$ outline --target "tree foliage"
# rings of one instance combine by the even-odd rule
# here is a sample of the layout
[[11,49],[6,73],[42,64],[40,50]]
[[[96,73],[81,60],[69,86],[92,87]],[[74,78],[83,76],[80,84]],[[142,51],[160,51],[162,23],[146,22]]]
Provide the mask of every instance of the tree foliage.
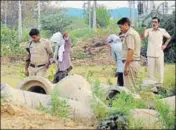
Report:
[[52,33],[59,32],[57,31],[63,32],[67,26],[69,26],[71,23],[71,21],[65,16],[61,13],[49,13],[51,14],[44,15],[41,20],[42,25],[42,29],[50,31]]
[[11,28],[5,27],[5,26],[1,24],[1,55],[8,55],[8,56],[16,54],[16,55],[21,53],[22,49],[21,50],[20,45],[18,39],[18,34],[16,30]]
[[[175,53],[176,47],[176,41],[174,39],[176,36],[176,29],[175,25],[176,21],[175,20],[175,11],[170,15],[165,16],[167,17],[163,17],[162,16],[160,25],[163,29],[164,27],[172,37],[172,39],[169,46],[170,48],[171,49],[166,49],[165,54],[165,61],[171,63],[175,63],[176,55],[176,51]],[[165,42],[165,39],[164,40]]]
[[[107,8],[102,5],[98,5],[96,9],[96,17],[97,27],[101,28],[102,27],[107,27],[110,23],[110,17],[111,17],[109,12]],[[88,25],[89,21],[89,12],[87,7],[84,11],[85,19],[85,21]],[[91,21],[93,21],[93,7],[91,7]],[[91,28],[93,26],[91,22]]]

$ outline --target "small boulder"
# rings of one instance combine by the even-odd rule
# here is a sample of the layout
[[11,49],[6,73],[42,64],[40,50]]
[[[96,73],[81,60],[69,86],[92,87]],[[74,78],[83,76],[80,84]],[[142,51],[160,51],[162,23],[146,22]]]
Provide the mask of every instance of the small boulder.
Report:
[[170,109],[171,107],[174,111],[175,109],[175,107],[176,97],[175,96],[169,97],[168,97],[160,100],[162,101],[168,105],[170,106]]

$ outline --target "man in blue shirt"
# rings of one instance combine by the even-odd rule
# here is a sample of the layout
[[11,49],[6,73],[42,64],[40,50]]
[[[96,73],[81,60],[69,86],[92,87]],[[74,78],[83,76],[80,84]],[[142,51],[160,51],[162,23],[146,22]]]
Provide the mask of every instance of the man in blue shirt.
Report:
[[123,76],[124,66],[122,61],[121,58],[122,43],[120,37],[115,34],[112,34],[107,37],[107,42],[110,47],[111,47],[111,51],[113,59],[115,60],[117,64],[117,68],[116,72],[117,72],[116,74],[117,78],[117,82],[118,86],[123,86],[124,82],[123,84]]

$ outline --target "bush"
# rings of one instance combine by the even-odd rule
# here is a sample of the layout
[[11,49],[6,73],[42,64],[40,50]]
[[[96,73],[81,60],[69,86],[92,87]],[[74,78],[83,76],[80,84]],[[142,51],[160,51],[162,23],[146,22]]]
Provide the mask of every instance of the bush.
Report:
[[69,26],[71,23],[71,21],[65,16],[59,13],[50,14],[50,13],[48,14],[44,14],[41,19],[42,27],[43,30],[47,30],[51,32],[52,34],[58,32],[58,31],[63,32],[67,26]]
[[[97,25],[99,28],[106,27],[110,24],[110,18],[111,16],[107,8],[101,5],[99,5],[96,9],[96,19]],[[89,13],[87,8],[84,13],[85,13],[85,15],[86,21],[85,21],[88,25],[89,21],[89,14],[88,16]],[[93,7],[91,7],[91,21],[93,21]],[[91,23],[91,28],[93,25],[92,24],[94,23]]]
[[76,45],[78,41],[84,40],[92,37],[95,36],[96,32],[91,29],[87,28],[83,28],[85,29],[77,29],[69,32],[70,36],[72,40],[72,46]]
[[5,26],[1,24],[1,46],[2,44],[1,48],[2,46],[1,51],[1,55],[4,56],[14,56],[14,53],[17,57],[18,54],[22,54],[23,53],[23,49],[21,48],[20,47],[19,41],[18,38],[18,32],[16,30],[6,27]]

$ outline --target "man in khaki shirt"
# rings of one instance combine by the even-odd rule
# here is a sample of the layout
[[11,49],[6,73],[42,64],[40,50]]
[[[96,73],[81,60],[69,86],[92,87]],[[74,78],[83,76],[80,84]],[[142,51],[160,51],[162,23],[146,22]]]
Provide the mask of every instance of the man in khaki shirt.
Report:
[[41,38],[38,30],[36,29],[31,29],[31,31],[29,33],[30,37],[31,35],[32,40],[27,46],[26,50],[27,50],[26,64],[25,67],[25,75],[28,76],[38,76],[47,77],[47,70],[50,64],[52,63],[53,53],[52,47],[50,42],[49,41],[49,40]]
[[[155,72],[157,72],[158,70],[159,76],[159,83],[163,84],[164,78],[164,55],[163,51],[167,46],[171,38],[171,37],[165,29],[161,28],[159,28],[160,20],[159,18],[155,17],[153,18],[152,19],[152,24],[153,28],[146,29],[143,34],[142,39],[145,39],[143,38],[148,37],[148,46],[147,51],[148,69],[148,73],[149,79],[153,80],[157,80],[155,78]],[[163,37],[167,38],[167,40],[165,44],[163,46]]]
[[131,24],[129,19],[127,18],[121,18],[117,23],[119,26],[121,30],[121,32],[125,34],[124,40],[122,46],[122,60],[124,64],[124,87],[126,87],[133,91],[135,91],[136,86],[137,87],[135,82],[136,82],[137,75],[140,68],[140,58],[141,40],[140,35],[131,27],[130,26]]

